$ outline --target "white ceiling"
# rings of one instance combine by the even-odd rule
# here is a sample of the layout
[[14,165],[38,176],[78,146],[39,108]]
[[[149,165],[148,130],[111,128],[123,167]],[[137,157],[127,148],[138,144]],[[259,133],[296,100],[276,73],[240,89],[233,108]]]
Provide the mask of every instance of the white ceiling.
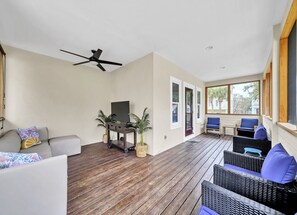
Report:
[[[272,26],[281,22],[288,0],[190,0],[186,1],[178,0],[90,0],[86,1],[72,0],[0,0],[0,42],[4,44],[58,58],[74,62],[79,62],[83,59],[60,52],[60,48],[75,52],[85,56],[91,56],[90,50],[99,48],[103,50],[101,58],[126,64],[135,60],[151,52],[156,52],[178,65],[184,70],[194,74],[203,81],[211,81],[261,73],[264,68],[272,48]],[[116,66],[105,66],[111,71],[117,68]],[[206,46],[213,46],[212,50],[207,51]]]

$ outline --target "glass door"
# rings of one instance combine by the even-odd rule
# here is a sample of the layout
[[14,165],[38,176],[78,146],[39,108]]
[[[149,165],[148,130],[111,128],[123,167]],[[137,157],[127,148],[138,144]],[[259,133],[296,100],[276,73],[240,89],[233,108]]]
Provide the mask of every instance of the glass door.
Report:
[[193,90],[189,88],[185,87],[185,136],[187,136],[193,134]]

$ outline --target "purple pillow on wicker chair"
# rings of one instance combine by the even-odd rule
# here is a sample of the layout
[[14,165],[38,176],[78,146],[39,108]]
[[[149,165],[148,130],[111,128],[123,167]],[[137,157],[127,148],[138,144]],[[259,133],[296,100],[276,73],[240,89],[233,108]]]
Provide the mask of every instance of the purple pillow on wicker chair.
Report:
[[294,157],[289,155],[281,144],[279,143],[272,148],[267,155],[267,156],[264,161],[261,171],[261,176],[266,179],[279,183],[284,184],[289,183],[295,180],[295,178],[297,170],[297,165],[296,161]]
[[262,124],[258,126],[254,134],[254,139],[261,140],[267,140],[267,133],[265,128]]

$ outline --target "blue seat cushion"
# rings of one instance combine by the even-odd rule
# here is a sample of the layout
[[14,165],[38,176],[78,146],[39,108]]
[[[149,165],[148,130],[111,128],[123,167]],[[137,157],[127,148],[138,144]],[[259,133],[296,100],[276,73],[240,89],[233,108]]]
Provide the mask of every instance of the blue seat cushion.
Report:
[[261,176],[266,179],[279,183],[284,184],[289,183],[295,180],[295,178],[297,170],[297,165],[296,161],[294,157],[289,155],[282,145],[279,143],[272,148],[267,155],[267,156],[264,161],[261,171]]
[[207,124],[207,128],[218,129],[219,129],[220,126],[215,124]]
[[258,126],[254,134],[254,139],[261,140],[267,140],[267,132],[264,126],[262,124]]
[[261,173],[256,172],[249,170],[239,167],[229,164],[224,164],[224,167],[226,167],[237,171],[246,173],[252,175],[259,177],[261,177]]
[[241,121],[241,126],[239,127],[246,128],[250,128],[254,129],[254,126],[258,125],[258,119],[252,119],[246,118],[242,118]]
[[220,118],[216,118],[210,117],[209,116],[207,124],[218,125],[220,124]]
[[202,206],[199,211],[197,215],[220,215],[218,213],[207,207],[203,205]]

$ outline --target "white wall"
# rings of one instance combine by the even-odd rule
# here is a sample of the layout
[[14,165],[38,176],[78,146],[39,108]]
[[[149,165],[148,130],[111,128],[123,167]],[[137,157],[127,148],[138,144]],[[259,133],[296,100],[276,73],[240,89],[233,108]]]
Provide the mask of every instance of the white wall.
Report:
[[[154,154],[157,154],[181,143],[185,141],[184,128],[184,115],[182,111],[182,127],[174,129],[170,129],[170,104],[170,75],[182,81],[193,85],[202,89],[202,118],[199,124],[195,119],[195,135],[201,134],[203,130],[204,118],[204,94],[204,82],[201,81],[196,77],[190,74],[183,70],[179,67],[166,59],[155,53],[154,54],[153,92],[154,122],[154,141]],[[182,104],[182,110],[184,109],[184,104]],[[168,137],[165,140],[164,136]],[[196,98],[196,91],[194,94]],[[184,85],[182,84],[182,90]]]
[[6,90],[5,129],[15,128],[19,127],[23,128],[34,125],[39,126],[47,126],[51,137],[55,136],[75,134],[81,138],[83,144],[87,144],[97,142],[102,140],[103,129],[97,127],[96,117],[99,109],[106,111],[110,110],[110,74],[102,72],[98,69],[82,66],[72,66],[71,62],[64,61],[7,46],[3,46],[7,54],[6,83]]

